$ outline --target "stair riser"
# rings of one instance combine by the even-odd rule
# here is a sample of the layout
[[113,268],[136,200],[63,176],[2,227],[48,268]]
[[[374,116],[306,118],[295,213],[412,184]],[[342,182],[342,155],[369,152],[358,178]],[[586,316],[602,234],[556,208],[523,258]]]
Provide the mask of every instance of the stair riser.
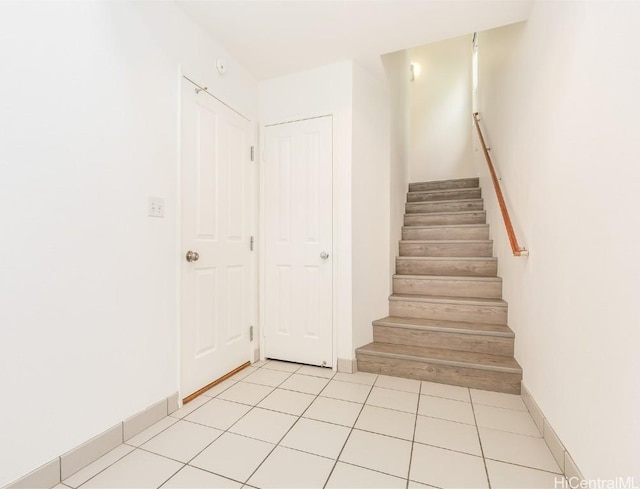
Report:
[[494,298],[499,299],[502,295],[502,286],[501,281],[446,280],[439,280],[400,278],[393,278],[393,292],[399,294],[409,294],[452,297],[461,297]]
[[473,388],[513,394],[520,394],[522,375],[517,373],[501,372],[479,369],[451,366],[405,359],[389,358],[372,355],[357,353],[357,367],[358,371],[415,379]]
[[452,225],[463,224],[486,224],[486,215],[484,211],[479,211],[468,214],[466,214],[432,215],[434,216],[424,215],[416,215],[406,214],[404,218],[404,225],[407,226]]
[[450,276],[497,276],[497,261],[493,260],[485,260],[481,259],[475,260],[416,260],[407,257],[396,259],[396,273],[400,275],[427,275]]
[[487,225],[482,227],[458,228],[439,227],[419,229],[421,228],[404,227],[402,233],[402,240],[436,240],[440,239],[447,240],[474,240],[489,239],[489,229]]
[[374,342],[435,348],[509,356],[513,356],[514,350],[514,338],[508,337],[455,333],[440,331],[433,331],[374,325],[373,332]]
[[443,181],[411,183],[409,185],[409,191],[421,191],[442,190],[446,190],[464,188],[475,188],[479,187],[479,178],[470,178],[468,179],[463,179]]
[[474,189],[463,189],[451,191],[419,192],[413,193],[411,192],[407,194],[407,202],[413,202],[437,201],[467,199],[479,199],[481,196],[481,188],[476,188]]
[[414,203],[406,204],[406,213],[422,213],[445,212],[474,211],[479,211],[483,210],[483,200],[470,200],[472,201],[460,202],[441,201]]
[[489,257],[493,255],[492,242],[489,241],[485,243],[419,243],[401,242],[399,246],[399,256],[439,257]]
[[492,306],[443,303],[400,300],[391,300],[389,306],[389,314],[392,316],[414,318],[440,319],[454,321],[463,321],[507,325],[507,307],[497,306]]

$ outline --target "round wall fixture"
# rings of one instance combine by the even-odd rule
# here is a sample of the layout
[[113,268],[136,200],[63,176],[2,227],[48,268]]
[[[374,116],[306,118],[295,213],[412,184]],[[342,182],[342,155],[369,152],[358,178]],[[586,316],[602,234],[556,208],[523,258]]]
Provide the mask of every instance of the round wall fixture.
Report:
[[226,71],[226,64],[225,60],[221,58],[217,58],[216,61],[216,67],[217,71],[221,74],[224,74]]

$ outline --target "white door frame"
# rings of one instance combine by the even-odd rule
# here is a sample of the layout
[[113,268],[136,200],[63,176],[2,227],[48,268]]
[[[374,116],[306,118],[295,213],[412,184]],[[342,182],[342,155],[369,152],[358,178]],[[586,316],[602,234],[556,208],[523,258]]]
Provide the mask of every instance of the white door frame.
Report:
[[339,155],[338,151],[336,123],[336,114],[332,111],[318,113],[306,114],[289,119],[268,121],[260,125],[259,164],[259,228],[258,232],[259,274],[258,314],[260,359],[264,360],[265,356],[263,347],[266,335],[265,318],[266,305],[265,301],[266,293],[266,242],[265,231],[266,187],[264,166],[265,129],[269,126],[303,121],[328,116],[332,117],[332,229],[333,233],[331,255],[333,257],[332,264],[332,369],[337,372],[338,354],[337,348],[338,342],[338,310],[339,276],[338,272],[340,260],[337,244],[339,232],[337,212],[339,208],[337,204],[338,200],[337,183]]
[[[179,65],[177,81],[177,142],[176,167],[176,212],[175,216],[176,222],[175,232],[176,236],[176,260],[175,264],[177,281],[176,296],[177,305],[176,310],[176,356],[176,371],[178,387],[178,403],[181,407],[184,396],[182,381],[182,300],[181,296],[182,284],[182,262],[185,258],[182,249],[182,193],[181,189],[182,175],[182,107],[183,103],[182,96],[182,82],[189,82],[193,84],[195,90],[197,77],[192,76],[183,71],[183,67]],[[252,362],[258,361],[254,353],[260,342],[255,329],[259,329],[260,305],[258,300],[260,271],[259,266],[260,261],[259,257],[260,251],[259,247],[254,247],[254,255],[252,261],[253,276],[251,280],[251,291],[255,305],[253,314],[254,332],[254,340],[249,342],[249,357]],[[254,197],[251,206],[252,233],[258,240],[258,231],[259,199]],[[249,120],[251,131],[250,144],[256,148],[255,122],[251,120],[207,90],[208,94],[236,113]],[[256,187],[255,182],[260,173],[258,169],[258,155],[255,155],[251,172],[252,186]],[[207,85],[197,85],[201,88]]]

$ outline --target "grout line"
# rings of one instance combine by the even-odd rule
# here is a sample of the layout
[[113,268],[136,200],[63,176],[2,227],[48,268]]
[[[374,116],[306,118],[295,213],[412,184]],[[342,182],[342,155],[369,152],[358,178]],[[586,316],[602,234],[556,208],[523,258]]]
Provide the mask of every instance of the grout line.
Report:
[[408,489],[410,477],[411,469],[411,465],[413,456],[413,452],[415,444],[415,436],[417,428],[417,423],[419,414],[419,407],[421,400],[422,383],[420,380],[419,385],[418,396],[415,416],[413,433],[411,441],[411,447],[408,468],[407,473],[407,477],[406,488]]
[[482,457],[483,465],[484,465],[486,478],[487,478],[488,488],[491,489],[491,481],[489,475],[488,469],[484,452],[484,448],[482,442],[479,431],[479,428],[476,416],[474,404],[473,399],[469,389],[469,393],[471,400],[471,407],[474,419],[476,431],[478,438],[478,440]]
[[325,489],[327,484],[331,477],[334,472],[339,460],[352,434],[366,404],[373,390],[375,383],[378,379],[378,375],[376,375],[373,384],[369,386],[369,391],[355,420],[352,427],[351,427],[348,435],[345,440],[341,449],[336,458],[332,468],[322,488]]

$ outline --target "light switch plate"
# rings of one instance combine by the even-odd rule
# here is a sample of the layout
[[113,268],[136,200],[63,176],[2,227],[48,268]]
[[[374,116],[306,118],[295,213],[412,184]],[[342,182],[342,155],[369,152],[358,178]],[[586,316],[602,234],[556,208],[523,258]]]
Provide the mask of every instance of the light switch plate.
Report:
[[155,217],[164,218],[164,212],[165,208],[164,199],[159,197],[149,197],[148,214],[149,217]]

